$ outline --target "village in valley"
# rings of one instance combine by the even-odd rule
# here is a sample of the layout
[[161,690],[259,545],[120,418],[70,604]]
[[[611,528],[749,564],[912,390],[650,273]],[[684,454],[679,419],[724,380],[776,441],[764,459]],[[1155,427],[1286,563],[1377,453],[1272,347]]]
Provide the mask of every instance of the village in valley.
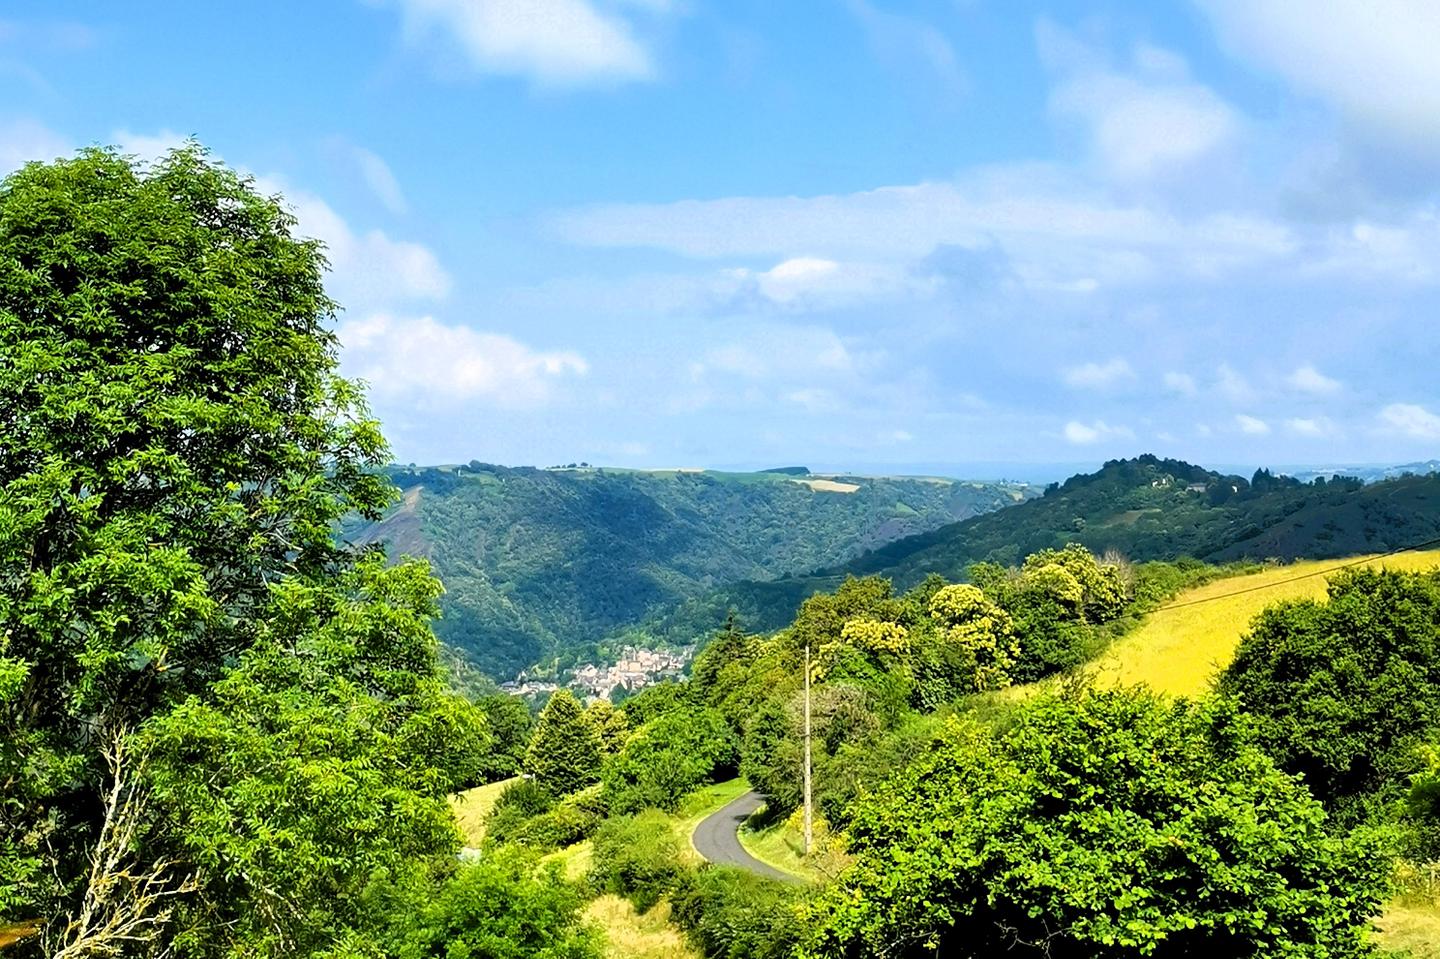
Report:
[[669,679],[679,679],[696,650],[693,645],[671,650],[626,646],[621,649],[618,661],[611,665],[589,663],[581,664],[561,674],[559,681],[530,678],[528,672],[521,672],[515,680],[500,685],[503,692],[521,696],[546,695],[560,688],[572,688],[587,701],[616,699],[617,689],[628,696],[645,687]]

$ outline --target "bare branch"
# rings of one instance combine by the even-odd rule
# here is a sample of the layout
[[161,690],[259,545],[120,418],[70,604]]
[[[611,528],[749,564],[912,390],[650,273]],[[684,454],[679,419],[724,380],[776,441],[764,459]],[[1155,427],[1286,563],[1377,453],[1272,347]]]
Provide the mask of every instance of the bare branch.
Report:
[[148,795],[143,786],[144,761],[132,759],[128,746],[128,730],[116,729],[103,750],[112,780],[105,796],[105,811],[100,834],[92,851],[86,889],[77,912],[71,916],[48,952],[53,959],[110,959],[154,943],[169,922],[177,900],[199,888],[194,875],[184,873],[182,864],[166,858],[146,860],[137,848],[136,835],[141,824]]

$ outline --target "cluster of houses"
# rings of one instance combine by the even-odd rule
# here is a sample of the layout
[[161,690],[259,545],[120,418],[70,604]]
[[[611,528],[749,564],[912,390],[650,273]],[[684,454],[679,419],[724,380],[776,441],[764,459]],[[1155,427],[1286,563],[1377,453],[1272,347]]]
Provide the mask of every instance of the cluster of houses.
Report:
[[618,662],[608,666],[585,664],[575,669],[569,685],[584,693],[587,698],[609,699],[617,687],[630,694],[646,686],[668,679],[679,678],[694,651],[693,645],[673,651],[646,649],[629,646],[623,648]]
[[502,684],[501,691],[522,696],[545,696],[564,685],[575,690],[588,700],[611,699],[617,687],[628,694],[667,679],[679,679],[696,648],[689,646],[673,650],[660,650],[626,646],[621,651],[619,659],[614,665],[582,664],[571,671],[566,682],[540,681],[528,679],[523,673],[513,681]]

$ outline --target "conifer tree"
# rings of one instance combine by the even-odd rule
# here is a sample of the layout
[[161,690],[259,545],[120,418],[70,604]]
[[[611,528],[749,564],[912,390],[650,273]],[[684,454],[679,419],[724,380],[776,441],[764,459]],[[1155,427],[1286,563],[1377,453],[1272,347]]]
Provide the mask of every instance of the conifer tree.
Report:
[[539,716],[526,757],[526,770],[539,783],[558,795],[570,793],[598,781],[602,750],[596,728],[573,695],[567,690],[561,689],[554,693]]

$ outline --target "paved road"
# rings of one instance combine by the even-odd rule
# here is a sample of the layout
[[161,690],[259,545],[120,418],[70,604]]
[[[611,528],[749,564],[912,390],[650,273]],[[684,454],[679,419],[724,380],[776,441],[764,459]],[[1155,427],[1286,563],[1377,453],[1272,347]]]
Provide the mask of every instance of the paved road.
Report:
[[702,821],[697,827],[692,838],[693,845],[703,858],[710,862],[737,866],[760,875],[786,882],[801,882],[798,877],[773,867],[754,858],[740,844],[737,831],[743,822],[765,802],[764,795],[751,791],[740,796]]

